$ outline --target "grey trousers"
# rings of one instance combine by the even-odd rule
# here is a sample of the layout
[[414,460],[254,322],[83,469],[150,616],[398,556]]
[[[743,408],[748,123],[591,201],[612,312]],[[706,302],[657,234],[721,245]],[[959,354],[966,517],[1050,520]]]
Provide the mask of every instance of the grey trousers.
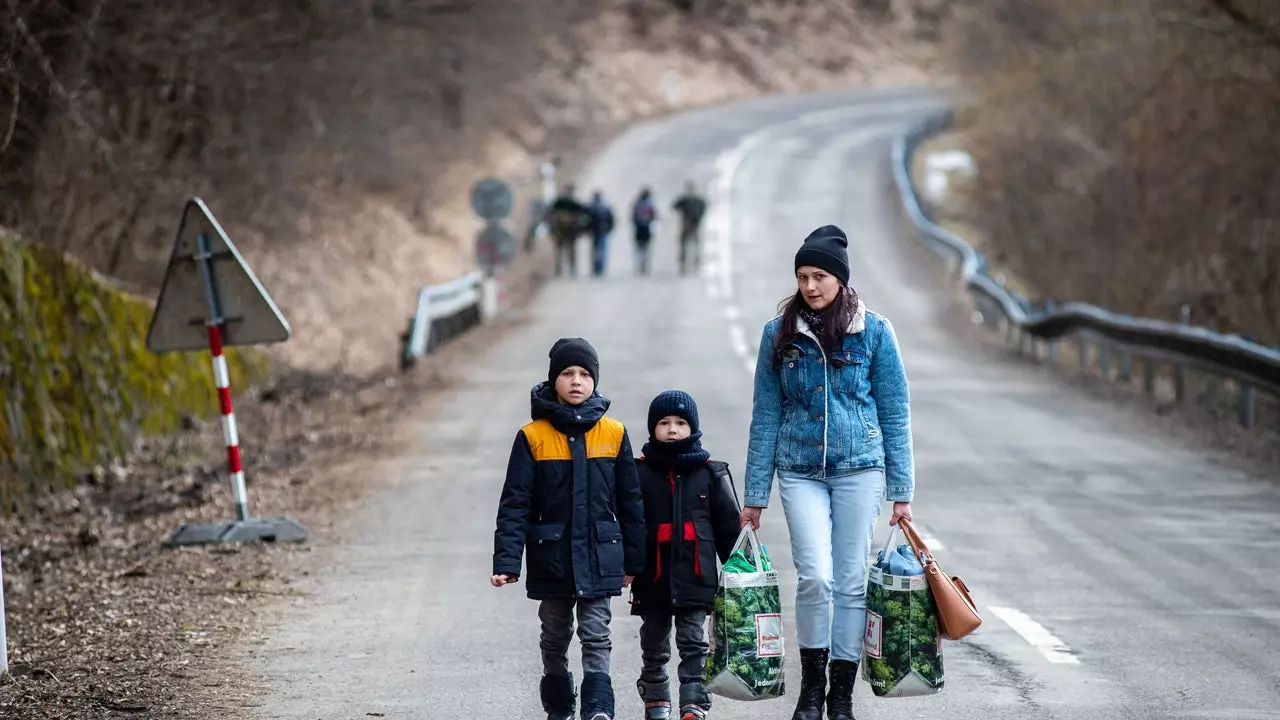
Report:
[[667,664],[671,657],[670,636],[674,619],[677,650],[681,659],[677,671],[681,686],[702,682],[703,668],[709,648],[705,632],[707,614],[704,610],[679,608],[674,611],[660,611],[645,613],[642,617],[640,636],[643,666],[639,683],[643,701],[669,700]]
[[581,647],[583,672],[610,673],[611,646],[610,625],[612,614],[610,597],[589,599],[551,599],[541,601],[539,608],[541,627],[540,647],[542,655],[545,675],[561,675],[568,672],[568,652],[574,631],[574,614],[576,609],[577,619],[577,632]]

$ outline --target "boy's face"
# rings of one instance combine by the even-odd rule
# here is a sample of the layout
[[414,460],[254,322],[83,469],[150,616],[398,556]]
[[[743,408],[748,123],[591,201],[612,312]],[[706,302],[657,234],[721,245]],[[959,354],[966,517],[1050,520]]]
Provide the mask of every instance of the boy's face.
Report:
[[668,415],[659,420],[654,429],[654,439],[663,442],[670,442],[687,438],[691,433],[691,428],[687,421],[682,417],[674,415]]
[[579,366],[569,366],[558,375],[555,382],[555,390],[561,402],[571,405],[579,405],[586,401],[592,394],[594,390],[594,380],[587,370]]

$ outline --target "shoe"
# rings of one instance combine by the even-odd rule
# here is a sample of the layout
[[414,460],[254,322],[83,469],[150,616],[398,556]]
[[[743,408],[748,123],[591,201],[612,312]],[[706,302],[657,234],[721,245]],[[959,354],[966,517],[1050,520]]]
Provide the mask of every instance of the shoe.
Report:
[[645,712],[644,716],[645,720],[670,720],[671,716],[671,705],[670,701],[650,701],[645,703]]
[[540,685],[540,692],[543,709],[547,714],[547,720],[573,720],[575,713],[575,705],[576,697],[573,676],[570,672],[562,675],[547,675],[542,677]]
[[615,712],[615,700],[610,676],[604,673],[594,672],[588,672],[584,674],[581,686],[581,717],[585,720],[612,720]]
[[828,720],[856,720],[853,714],[852,705],[852,694],[859,666],[857,662],[838,660],[831,660],[829,664],[830,678],[829,691],[826,698]]
[[829,653],[828,648],[802,648],[800,652],[802,677],[798,701],[791,720],[822,720],[827,680],[827,668]]
[[681,711],[680,720],[704,720],[711,709],[711,699],[701,682],[681,683],[680,690],[680,699]]
[[647,681],[641,678],[637,683],[637,689],[641,699],[645,704],[645,720],[670,720],[671,712],[670,691],[668,681],[664,680],[659,682]]

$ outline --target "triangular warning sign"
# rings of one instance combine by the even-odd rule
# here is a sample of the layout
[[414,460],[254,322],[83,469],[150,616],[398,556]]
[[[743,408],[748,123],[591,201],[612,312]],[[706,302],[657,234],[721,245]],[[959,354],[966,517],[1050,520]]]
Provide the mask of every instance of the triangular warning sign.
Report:
[[227,346],[265,344],[287,341],[292,333],[288,323],[202,200],[193,197],[186,205],[148,333],[147,346],[154,353],[208,349],[209,341],[206,326],[216,312],[222,322],[222,342]]

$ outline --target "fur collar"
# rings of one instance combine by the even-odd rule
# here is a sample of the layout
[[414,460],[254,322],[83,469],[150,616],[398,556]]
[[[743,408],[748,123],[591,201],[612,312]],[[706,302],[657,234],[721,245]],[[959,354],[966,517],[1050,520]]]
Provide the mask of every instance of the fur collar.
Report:
[[[857,334],[863,332],[866,327],[866,306],[864,302],[859,300],[857,309],[846,330],[846,334]],[[808,324],[803,317],[797,317],[797,331],[812,337],[813,335]]]

